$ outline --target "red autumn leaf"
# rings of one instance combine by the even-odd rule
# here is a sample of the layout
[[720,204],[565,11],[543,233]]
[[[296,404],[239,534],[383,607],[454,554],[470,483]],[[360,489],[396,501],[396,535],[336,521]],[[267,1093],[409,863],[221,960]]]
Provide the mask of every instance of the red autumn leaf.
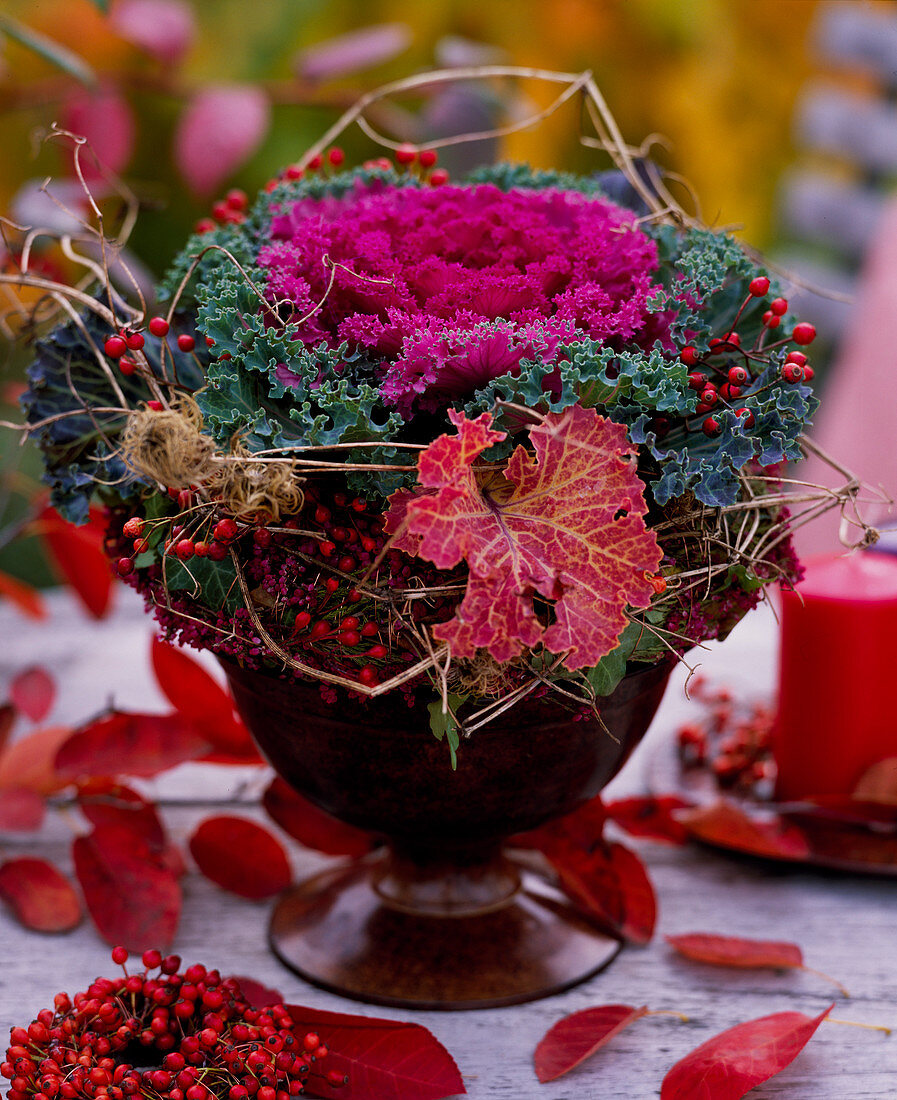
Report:
[[19,673],[12,682],[10,689],[10,697],[16,708],[34,722],[39,722],[46,718],[52,708],[56,692],[56,687],[53,678],[44,668],[34,666]]
[[11,909],[20,923],[30,930],[47,933],[66,932],[77,926],[83,917],[81,903],[71,883],[52,865],[41,859],[20,858],[6,861],[0,868],[0,897]]
[[0,755],[1,757],[6,746],[15,723],[17,715],[15,707],[10,704],[0,705]]
[[153,668],[159,686],[171,704],[196,727],[201,736],[219,753],[227,754],[228,762],[254,763],[262,760],[246,727],[236,714],[231,696],[198,662],[181,649],[154,637],[151,652]]
[[91,833],[77,838],[73,845],[74,865],[92,920],[103,938],[110,944],[120,944],[134,952],[169,945],[174,938],[181,910],[181,891],[176,877],[163,854],[155,850],[142,835],[119,824],[100,824]]
[[408,25],[400,23],[389,23],[365,27],[316,44],[301,51],[294,59],[294,69],[298,78],[310,81],[319,81],[339,77],[384,63],[401,53],[410,45],[412,34]]
[[147,801],[136,791],[107,778],[90,779],[78,786],[77,797],[78,805],[87,820],[93,825],[118,825],[127,827],[144,838],[151,847],[157,850],[165,849],[167,840],[164,828],[153,804]]
[[458,1067],[449,1053],[428,1030],[419,1024],[318,1010],[296,1005],[287,1005],[294,1024],[293,1032],[300,1039],[310,1031],[317,1033],[329,1050],[325,1065],[326,1070],[348,1075],[348,1083],[332,1087],[322,1078],[314,1079],[314,1094],[326,1100],[436,1100],[466,1092]]
[[795,1012],[782,1012],[737,1025],[707,1041],[674,1065],[663,1080],[660,1100],[740,1100],[748,1091],[776,1074],[793,1061],[834,1006],[814,1018]]
[[691,933],[664,937],[666,941],[680,954],[690,959],[715,965],[743,968],[769,968],[790,969],[803,967],[803,958],[801,950],[797,945],[788,942],[764,941],[706,933]]
[[631,1023],[647,1014],[648,1010],[645,1005],[639,1008],[621,1004],[611,1004],[591,1008],[576,1012],[558,1021],[539,1042],[534,1053],[534,1067],[539,1081],[543,1083],[557,1079],[585,1061]]
[[376,845],[373,835],[362,829],[343,823],[298,794],[281,777],[275,777],[264,793],[263,798],[264,807],[273,820],[286,832],[304,846],[328,855],[358,857],[363,856]]
[[160,715],[114,711],[73,733],[58,751],[55,766],[59,778],[71,781],[87,777],[125,775],[151,777],[177,765],[201,757],[208,749],[208,743],[190,722],[178,714]]
[[600,794],[586,802],[570,813],[550,821],[534,830],[516,834],[510,838],[510,843],[517,847],[534,848],[544,851],[555,845],[563,847],[573,846],[589,851],[602,842],[603,831],[607,816]]
[[43,795],[50,794],[64,787],[68,781],[57,774],[55,764],[57,753],[61,745],[71,738],[73,730],[66,726],[54,726],[40,729],[10,744],[0,756],[0,791],[13,787],[25,787]]
[[39,794],[26,787],[9,787],[0,792],[0,831],[18,831],[27,832],[37,830],[43,822],[46,808],[44,800]]
[[37,620],[45,618],[47,613],[43,599],[36,589],[4,572],[0,571],[0,597],[6,598],[24,614],[28,617]]
[[[394,494],[386,528],[397,533],[395,546],[448,570],[466,560],[470,573],[465,596],[454,618],[434,628],[434,636],[449,643],[454,656],[472,657],[477,648],[486,648],[499,662],[508,660],[540,642],[552,653],[568,653],[564,663],[571,669],[593,666],[614,647],[627,622],[626,607],[647,607],[654,590],[645,577],[659,566],[661,551],[642,518],[647,507],[623,426],[609,422],[592,409],[573,406],[558,414],[551,413],[529,431],[534,454],[518,446],[503,471],[495,467],[473,468],[483,450],[506,435],[490,429],[491,415],[485,412],[471,422],[462,413],[448,412],[459,434],[439,436],[418,458],[418,479],[425,492]],[[536,593],[553,602],[553,622],[543,627],[533,602]]]
[[251,85],[223,85],[201,89],[192,99],[179,119],[174,139],[174,159],[179,171],[191,189],[200,196],[208,195],[247,160],[258,147],[267,132],[270,119],[269,101],[263,91]]
[[100,513],[92,509],[89,523],[80,527],[63,520],[52,507],[46,506],[29,530],[41,534],[56,569],[75,592],[88,612],[95,618],[102,618],[109,609],[112,592],[112,574],[103,547],[105,524]]
[[657,915],[656,897],[645,867],[636,854],[622,845],[614,843],[610,845],[611,867],[618,877],[623,901],[623,919],[620,931],[630,943],[647,944],[653,936]]
[[114,85],[108,84],[96,89],[78,88],[69,92],[64,109],[64,128],[87,139],[88,147],[80,151],[79,163],[85,177],[89,180],[100,178],[103,174],[96,164],[114,174],[120,174],[131,159],[135,144],[135,123],[133,111],[127,100]]
[[111,27],[124,38],[166,65],[175,65],[194,42],[196,30],[195,18],[192,7],[183,0],[117,0],[110,15],[109,22]]
[[810,852],[805,835],[795,827],[775,820],[767,821],[754,819],[732,803],[722,800],[711,805],[676,814],[677,818],[692,837],[709,844],[737,850],[756,856],[795,861],[805,860]]
[[687,842],[688,833],[682,824],[673,817],[673,811],[690,808],[692,804],[674,795],[662,796],[634,797],[610,802],[605,805],[607,816],[630,835],[678,845]]
[[877,762],[864,772],[853,791],[853,797],[861,801],[885,803],[893,806],[897,805],[897,757],[891,757]]
[[283,996],[278,990],[267,987],[253,979],[242,976],[232,976],[232,979],[238,982],[244,998],[253,1008],[264,1008],[271,1005],[283,1003]]
[[291,883],[291,872],[285,852],[278,840],[264,828],[245,818],[222,815],[203,820],[189,840],[190,851],[201,872],[212,881],[224,889],[249,899],[263,899],[281,892]]

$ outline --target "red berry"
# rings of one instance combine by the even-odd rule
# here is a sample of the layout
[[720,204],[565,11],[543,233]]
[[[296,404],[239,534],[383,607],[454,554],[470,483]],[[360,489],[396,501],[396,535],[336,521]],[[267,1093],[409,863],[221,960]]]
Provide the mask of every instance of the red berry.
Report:
[[284,172],[285,179],[292,181],[300,179],[304,176],[304,169],[295,164],[287,167]]
[[353,557],[347,555],[347,556],[341,558],[338,564],[338,567],[341,572],[348,573],[352,572],[356,567],[357,563]]
[[146,406],[149,410],[156,411],[162,411],[163,407],[161,402],[157,400],[150,400],[146,402]]
[[449,174],[447,170],[443,168],[436,168],[429,174],[429,184],[434,187],[445,185],[449,180]]
[[199,220],[193,225],[194,233],[199,234],[204,234],[214,230],[216,228],[216,224],[213,219],[207,217]]
[[239,530],[237,524],[233,518],[225,517],[217,522],[213,529],[213,538],[221,542],[228,542],[233,540],[237,535]]
[[122,946],[117,946],[112,949],[111,957],[113,962],[119,965],[123,965],[127,961],[129,954],[126,948]]
[[215,340],[209,336],[206,336],[205,339],[206,346],[211,348],[215,346]]
[[397,163],[404,166],[408,166],[414,163],[418,156],[418,152],[415,146],[410,143],[402,143],[395,151],[394,155]]
[[126,342],[129,349],[134,350],[141,350],[145,344],[145,337],[140,333],[131,333],[126,338]]
[[226,544],[214,539],[208,545],[208,556],[211,561],[219,561],[223,560],[227,557],[229,552]]
[[730,384],[737,386],[742,386],[749,380],[749,376],[748,372],[744,367],[738,366],[734,366],[728,370],[728,380]]
[[781,316],[787,312],[788,306],[788,300],[780,297],[772,300],[770,304],[770,310],[774,315]]
[[195,338],[186,334],[180,334],[177,339],[177,344],[179,349],[184,352],[190,352],[194,350],[195,346]]
[[193,540],[188,538],[177,541],[175,548],[175,553],[180,560],[185,561],[193,557],[195,549]]
[[438,153],[432,149],[425,149],[420,151],[419,156],[419,162],[422,168],[427,169],[434,167],[438,159]]
[[308,626],[311,621],[311,616],[309,612],[305,611],[297,613],[294,624],[294,633],[304,629]]
[[741,420],[745,429],[752,427],[755,421],[754,413],[748,408],[744,407],[735,411],[735,416]]
[[325,540],[319,543],[319,550],[323,556],[330,556],[336,551],[336,545],[333,541]]
[[344,163],[345,159],[344,151],[338,147],[332,147],[328,153],[328,162],[334,167],[339,167]]
[[356,630],[350,630],[348,631],[343,631],[338,635],[338,639],[341,645],[348,647],[354,647],[361,643],[361,635]]
[[362,684],[368,687],[376,686],[379,682],[377,671],[373,666],[367,665],[362,668],[359,673],[359,678]]
[[126,521],[122,529],[124,537],[135,538],[139,536],[143,533],[145,526],[145,522],[141,517],[133,516]]
[[372,637],[377,635],[379,631],[379,625],[374,622],[367,622],[361,628],[361,634],[365,637]]
[[240,211],[245,211],[248,206],[248,198],[246,192],[241,189],[236,188],[228,191],[225,197],[225,203],[231,210]]
[[330,575],[325,582],[325,588],[328,593],[333,593],[339,588],[340,582],[339,578]]
[[144,952],[142,956],[142,965],[148,969],[153,969],[161,965],[162,958],[161,953],[155,949],[151,949]]
[[785,360],[786,363],[794,363],[800,366],[804,366],[807,362],[807,356],[801,352],[797,351],[791,351],[786,355]]
[[118,359],[124,354],[128,346],[126,340],[120,336],[109,336],[104,343],[104,351],[109,358]]
[[802,368],[804,373],[804,379],[808,382],[813,380],[815,373],[812,367],[807,365]]
[[784,381],[789,384],[795,384],[801,382],[804,377],[804,368],[794,363],[787,363],[782,367],[781,376]]
[[388,654],[389,650],[384,644],[378,644],[371,647],[367,652],[367,656],[374,659],[384,659]]
[[262,548],[266,548],[270,546],[273,538],[271,531],[264,527],[255,530],[253,534],[253,540],[255,544]]
[[116,572],[122,577],[130,575],[134,569],[134,562],[132,558],[126,557],[120,557],[116,563]]
[[715,387],[711,386],[707,386],[701,393],[701,404],[707,407],[708,409],[713,407],[718,401],[718,393]]
[[707,378],[703,373],[697,372],[693,372],[688,375],[688,386],[693,389],[699,391],[704,388],[707,382]]
[[791,337],[794,342],[803,345],[808,345],[814,341],[817,335],[815,327],[811,324],[806,322],[801,322],[795,326]]
[[681,350],[679,357],[681,362],[687,366],[693,366],[698,360],[698,355],[697,350],[693,345],[688,345]]
[[764,276],[757,276],[749,283],[749,291],[752,296],[759,297],[766,295],[770,286],[770,280]]
[[734,386],[729,383],[725,383],[719,390],[719,394],[721,398],[727,401],[741,396],[742,388],[738,386]]
[[763,315],[763,324],[767,327],[771,329],[778,327],[780,323],[780,317],[771,311],[766,311]]
[[316,640],[330,634],[332,628],[330,623],[325,620],[319,620],[312,625],[310,633],[313,640]]
[[338,1070],[330,1070],[327,1074],[327,1081],[330,1086],[337,1088],[348,1083],[348,1075]]
[[309,161],[306,168],[310,171],[317,171],[322,167],[323,161],[322,153],[316,153]]
[[162,338],[166,336],[170,329],[169,323],[164,317],[156,316],[149,320],[148,327],[151,334],[157,337]]
[[197,557],[204,558],[208,556],[209,550],[209,543],[203,540],[200,540],[194,543],[194,552]]
[[720,430],[720,426],[717,420],[712,417],[707,417],[702,424],[702,429],[705,435],[709,437],[718,434]]

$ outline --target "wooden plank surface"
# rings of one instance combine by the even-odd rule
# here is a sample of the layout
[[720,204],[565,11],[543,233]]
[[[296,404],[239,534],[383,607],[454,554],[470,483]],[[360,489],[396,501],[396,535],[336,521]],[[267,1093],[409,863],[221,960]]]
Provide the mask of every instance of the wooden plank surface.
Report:
[[[193,872],[185,880],[185,908],[175,947],[186,961],[201,961],[227,972],[248,975],[279,989],[288,1000],[324,1008],[419,1021],[431,1029],[455,1056],[473,1100],[565,1100],[657,1097],[665,1071],[679,1058],[717,1032],[749,1018],[792,1008],[814,1015],[834,1000],[838,1018],[897,1027],[897,886],[894,881],[780,867],[732,858],[695,847],[679,849],[631,841],[646,861],[660,899],[660,934],[702,930],[795,941],[803,947],[808,965],[829,972],[846,984],[852,995],[847,1001],[819,977],[799,972],[732,972],[675,959],[659,937],[646,949],[626,949],[609,970],[568,993],[516,1008],[460,1013],[413,1012],[360,1005],[314,989],[283,968],[267,951],[264,935],[268,906],[227,896]],[[19,668],[36,661],[54,668],[63,689],[52,719],[78,721],[100,708],[112,692],[121,706],[163,708],[148,671],[149,625],[132,599],[123,600],[113,620],[102,625],[87,622],[62,593],[52,597],[53,618],[36,628],[0,606],[0,689]],[[0,1037],[51,1003],[54,992],[83,990],[94,976],[113,972],[107,948],[88,924],[66,936],[50,937],[24,932],[5,911],[0,911]],[[826,1023],[795,1063],[750,1096],[799,1100],[890,1100],[897,1096],[897,1037]],[[554,1084],[539,1085],[532,1070],[531,1053],[542,1034],[563,1014],[614,1001],[680,1011],[691,1017],[687,1024],[666,1016],[641,1020],[590,1063]],[[712,679],[729,685],[741,696],[761,697],[770,693],[775,666],[775,626],[771,615],[763,610],[746,619],[729,641],[697,656]],[[167,798],[252,798],[262,778],[244,769],[181,768],[161,785]],[[613,786],[616,795],[640,791],[647,758],[693,710],[682,694],[683,675],[678,674],[644,744]],[[69,870],[70,823],[55,815],[37,836],[0,837],[0,856],[42,854]],[[208,811],[200,806],[166,807],[166,823],[181,840]],[[294,846],[291,853],[297,876],[317,870],[325,861]]]

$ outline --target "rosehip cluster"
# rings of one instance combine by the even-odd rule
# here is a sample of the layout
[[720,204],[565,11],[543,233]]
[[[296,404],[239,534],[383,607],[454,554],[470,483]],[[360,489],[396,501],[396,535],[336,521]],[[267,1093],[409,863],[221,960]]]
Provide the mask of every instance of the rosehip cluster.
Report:
[[123,966],[123,977],[96,979],[88,989],[73,998],[61,992],[54,999],[54,1009],[43,1009],[29,1026],[11,1029],[10,1044],[0,1071],[10,1082],[7,1100],[122,1100],[139,1094],[151,1100],[288,1100],[304,1091],[305,1082],[317,1077],[332,1088],[344,1084],[348,1078],[336,1071],[318,1072],[328,1051],[314,1032],[297,1038],[293,1022],[282,1003],[255,1010],[243,997],[238,981],[196,964],[179,973],[181,958],[151,950],[142,954],[144,972],[129,974],[125,966],[129,953],[118,946],[112,952],[113,961]]

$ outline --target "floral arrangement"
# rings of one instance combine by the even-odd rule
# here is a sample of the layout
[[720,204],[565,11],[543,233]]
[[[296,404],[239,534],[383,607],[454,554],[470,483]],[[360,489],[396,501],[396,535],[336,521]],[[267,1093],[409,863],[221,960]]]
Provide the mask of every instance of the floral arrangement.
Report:
[[251,206],[243,192],[230,192],[199,225],[159,288],[160,311],[130,305],[107,286],[38,343],[25,404],[30,430],[43,449],[55,507],[80,523],[96,498],[109,508],[108,548],[118,574],[142,593],[169,637],[278,674],[316,678],[326,696],[430,693],[436,734],[472,729],[505,702],[552,690],[571,707],[589,707],[612,690],[632,662],[652,663],[728,632],[770,582],[797,579],[779,464],[800,458],[800,436],[815,406],[806,352],[815,330],[792,317],[769,277],[737,241],[666,208],[642,173],[588,179],[500,164],[455,184],[438,165],[435,150],[401,146],[395,157],[346,171],[338,147],[284,170]]

